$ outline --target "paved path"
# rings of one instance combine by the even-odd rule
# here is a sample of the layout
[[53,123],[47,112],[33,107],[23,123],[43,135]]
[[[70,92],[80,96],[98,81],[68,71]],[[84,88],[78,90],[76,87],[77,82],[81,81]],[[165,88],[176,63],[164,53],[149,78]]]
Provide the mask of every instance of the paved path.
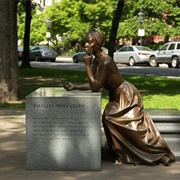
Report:
[[150,166],[139,165],[137,166],[125,164],[114,163],[110,161],[106,161],[102,160],[102,171],[34,171],[26,170],[26,140],[25,117],[25,109],[0,109],[0,180],[117,180],[126,180],[128,179],[135,180],[139,179],[144,180],[175,180],[179,179],[180,175],[180,162],[174,162],[171,166],[167,167],[162,166],[164,165]]
[[[156,76],[171,77],[180,78],[180,72],[179,68],[167,68],[169,67],[165,64],[161,64],[160,67],[161,68],[156,68],[145,66],[128,66],[121,64],[117,64],[119,71],[124,75],[126,74],[131,75],[150,76]],[[31,61],[31,66],[34,67],[42,67],[55,68],[73,70],[78,70],[85,71],[85,64],[81,62],[82,63],[73,63],[72,58],[73,57],[58,56],[56,60],[56,63],[48,62],[39,62]],[[21,62],[18,63],[21,64]]]

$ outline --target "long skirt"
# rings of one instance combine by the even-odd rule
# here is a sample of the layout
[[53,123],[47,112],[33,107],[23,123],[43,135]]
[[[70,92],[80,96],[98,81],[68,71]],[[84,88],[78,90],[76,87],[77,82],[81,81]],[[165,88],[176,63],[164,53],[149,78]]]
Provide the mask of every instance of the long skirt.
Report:
[[154,165],[158,164],[163,156],[169,156],[173,163],[174,159],[174,155],[156,127],[155,126],[151,118],[147,113],[143,111],[143,106],[141,97],[138,90],[129,82],[126,81],[118,87],[115,92],[110,92],[109,97],[110,99],[108,104],[107,104],[102,117],[102,120],[108,144],[115,154],[116,158],[119,162],[126,163],[138,163],[150,165]]

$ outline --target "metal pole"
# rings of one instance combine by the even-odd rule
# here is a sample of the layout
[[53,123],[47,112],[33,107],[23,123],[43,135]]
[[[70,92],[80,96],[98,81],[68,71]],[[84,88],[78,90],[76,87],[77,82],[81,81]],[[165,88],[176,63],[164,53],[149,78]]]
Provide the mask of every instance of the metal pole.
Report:
[[[140,46],[142,46],[142,36],[140,36]],[[142,29],[142,22],[140,22],[140,29]]]
[[46,35],[48,44],[47,44],[49,47],[50,35],[50,29],[52,25],[52,23],[50,19],[49,18],[46,22],[47,31]]
[[140,44],[142,47],[142,36],[144,36],[144,30],[142,24],[144,20],[144,14],[142,10],[142,8],[138,14],[139,18],[138,16],[138,20],[140,24],[140,31],[138,32],[140,37]]

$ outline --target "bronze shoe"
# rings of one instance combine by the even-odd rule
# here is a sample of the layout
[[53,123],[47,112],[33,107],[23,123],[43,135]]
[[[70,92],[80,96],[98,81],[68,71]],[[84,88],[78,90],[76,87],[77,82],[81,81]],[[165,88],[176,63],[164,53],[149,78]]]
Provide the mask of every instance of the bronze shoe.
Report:
[[161,159],[161,163],[165,166],[170,166],[171,159],[167,156],[163,156]]

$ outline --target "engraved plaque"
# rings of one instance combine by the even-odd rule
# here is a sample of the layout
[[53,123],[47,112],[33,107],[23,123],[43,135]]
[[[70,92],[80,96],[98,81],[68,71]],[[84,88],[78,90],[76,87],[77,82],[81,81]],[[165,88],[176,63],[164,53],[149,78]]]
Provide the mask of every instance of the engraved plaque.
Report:
[[41,88],[26,97],[26,121],[27,157],[26,161],[27,165],[27,169],[38,170],[101,170],[101,112],[100,108],[101,98],[101,93],[95,93],[88,91],[67,91],[62,88]]

